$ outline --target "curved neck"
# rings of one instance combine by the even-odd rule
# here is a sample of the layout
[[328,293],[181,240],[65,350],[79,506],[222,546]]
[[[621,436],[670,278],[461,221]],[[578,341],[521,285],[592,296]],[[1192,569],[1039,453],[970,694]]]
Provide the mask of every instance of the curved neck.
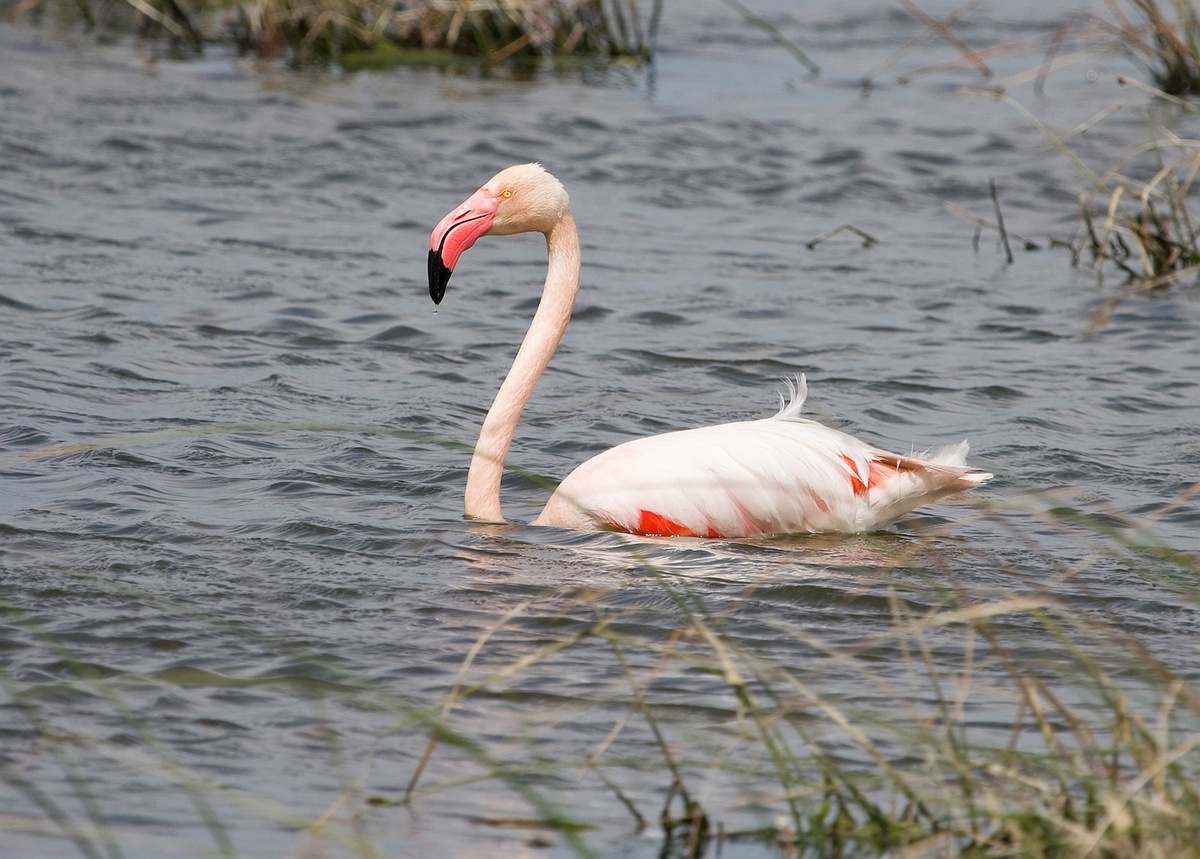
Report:
[[567,326],[579,287],[580,251],[575,223],[568,210],[547,235],[548,270],[542,298],[512,365],[487,414],[470,465],[465,492],[464,505],[466,517],[493,522],[504,522],[500,502],[500,488],[505,458],[520,416],[532,394],[538,380],[552,357]]

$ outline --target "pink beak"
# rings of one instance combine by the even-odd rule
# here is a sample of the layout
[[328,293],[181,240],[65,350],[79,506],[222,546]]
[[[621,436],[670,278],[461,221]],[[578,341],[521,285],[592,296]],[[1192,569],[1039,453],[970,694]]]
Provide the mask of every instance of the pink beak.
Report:
[[441,303],[447,283],[460,256],[491,228],[497,207],[503,199],[501,195],[480,189],[458,207],[445,216],[434,229],[431,236],[428,262],[430,296],[435,303]]

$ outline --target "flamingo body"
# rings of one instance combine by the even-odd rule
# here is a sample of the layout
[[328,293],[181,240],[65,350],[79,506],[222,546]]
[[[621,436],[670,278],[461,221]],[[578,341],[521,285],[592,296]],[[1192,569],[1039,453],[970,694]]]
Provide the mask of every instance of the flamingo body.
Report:
[[672,432],[626,442],[583,462],[560,485],[534,524],[586,530],[603,528],[640,535],[727,538],[786,533],[851,533],[876,530],[935,497],[968,488],[982,478],[965,467],[966,443],[930,453],[919,459],[881,451],[847,434],[798,416],[805,394],[803,378],[791,403],[771,418]]
[[[606,529],[649,536],[740,537],[779,533],[858,532],[878,529],[928,501],[984,482],[992,476],[966,467],[967,442],[914,458],[879,450],[847,434],[799,416],[807,390],[802,376],[790,402],[772,418],[667,433],[623,443],[586,461],[563,480],[533,524],[584,530]],[[535,163],[504,169],[438,223],[431,236],[429,260],[430,296],[439,303],[459,256],[481,236],[536,231],[547,236],[548,268],[542,299],[510,370],[485,418],[468,475],[463,507],[469,518],[503,522],[499,497],[503,464],[519,417],[565,331],[579,286],[580,261],[578,238],[562,184]]]

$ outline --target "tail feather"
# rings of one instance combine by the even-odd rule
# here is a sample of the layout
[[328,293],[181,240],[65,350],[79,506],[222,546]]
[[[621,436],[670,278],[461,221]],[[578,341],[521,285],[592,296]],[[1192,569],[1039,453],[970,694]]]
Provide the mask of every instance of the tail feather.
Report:
[[788,401],[784,404],[782,394],[780,396],[781,408],[773,417],[773,419],[790,419],[799,418],[804,403],[807,397],[807,386],[805,374],[799,374],[793,379],[784,379],[789,395]]
[[908,473],[914,476],[923,475],[933,479],[934,485],[926,488],[936,492],[953,492],[965,490],[985,482],[993,477],[991,473],[969,470],[965,460],[970,446],[964,441],[959,444],[936,448],[918,456],[906,457],[888,454],[879,455],[878,460],[900,473]]
[[966,457],[969,452],[969,443],[965,440],[957,444],[947,445],[931,449],[911,458],[928,464],[939,465],[954,468],[962,468],[966,466]]

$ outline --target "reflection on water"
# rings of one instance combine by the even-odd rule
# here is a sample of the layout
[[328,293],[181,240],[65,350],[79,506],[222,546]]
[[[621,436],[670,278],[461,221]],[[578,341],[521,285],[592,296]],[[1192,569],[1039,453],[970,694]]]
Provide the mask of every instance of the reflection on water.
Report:
[[[787,683],[790,721],[845,767],[872,765],[835,716],[917,723],[952,699],[976,742],[1007,743],[1015,711],[1005,658],[1046,670],[1069,706],[1097,706],[1060,674],[1064,649],[1012,599],[1064,601],[1067,616],[1114,622],[1110,637],[1081,635],[1096,660],[1117,660],[1129,634],[1172,669],[1192,677],[1196,614],[1170,566],[1116,550],[1104,535],[1150,518],[1165,545],[1196,553],[1200,396],[1196,296],[1183,287],[1122,302],[1104,331],[1086,334],[1089,314],[1106,292],[1056,250],[1020,254],[1011,267],[944,203],[989,217],[988,179],[997,180],[1011,230],[1038,237],[1070,233],[1078,174],[1008,107],[951,92],[944,78],[862,92],[858,79],[914,33],[908,19],[828,8],[805,34],[805,49],[825,66],[818,81],[720,7],[670,19],[653,72],[513,83],[407,70],[359,76],[260,73],[230,58],[145,65],[127,45],[70,47],[39,31],[0,29],[0,300],[4,386],[0,407],[3,695],[5,855],[72,856],[115,840],[126,856],[190,855],[228,847],[248,855],[352,854],[366,842],[391,855],[570,855],[575,836],[603,855],[657,856],[656,821],[671,784],[664,751],[637,702],[649,702],[703,805],[729,829],[773,826],[785,803],[716,642],[725,642],[757,701]],[[480,245],[435,313],[424,289],[424,245],[435,217],[503,165],[542,160],[567,183],[584,245],[584,289],[574,321],[517,434],[512,461],[556,479],[596,451],[638,435],[772,413],[782,377],[807,372],[814,415],[896,450],[970,438],[976,463],[999,476],[977,499],[932,507],[883,535],[734,542],[653,540],[463,523],[459,512],[470,444],[531,314],[545,259],[537,238]],[[1050,76],[1043,115],[1067,130],[1116,100],[1081,68]],[[1102,165],[1145,140],[1141,119],[1119,112],[1078,143]],[[547,496],[542,483],[514,474],[504,490],[510,515],[529,521]],[[445,711],[451,727],[422,771],[412,807],[397,807],[422,759],[431,718]],[[994,22],[996,43],[1058,20],[1035,7]],[[574,834],[532,827],[559,804],[594,828]],[[1009,652],[987,649],[966,621],[992,610]],[[843,222],[880,238],[869,250],[845,234],[809,251],[804,243]],[[880,727],[876,750],[897,762],[912,751]],[[776,855],[754,840],[726,843],[722,856]],[[324,814],[346,843],[298,830]],[[50,446],[116,440],[53,458],[32,456]],[[1187,137],[1197,120],[1173,114],[1157,118]],[[1153,683],[1131,681],[1130,700],[1154,702]],[[820,778],[801,772],[806,797],[819,792]],[[626,802],[652,822],[640,833]]]

